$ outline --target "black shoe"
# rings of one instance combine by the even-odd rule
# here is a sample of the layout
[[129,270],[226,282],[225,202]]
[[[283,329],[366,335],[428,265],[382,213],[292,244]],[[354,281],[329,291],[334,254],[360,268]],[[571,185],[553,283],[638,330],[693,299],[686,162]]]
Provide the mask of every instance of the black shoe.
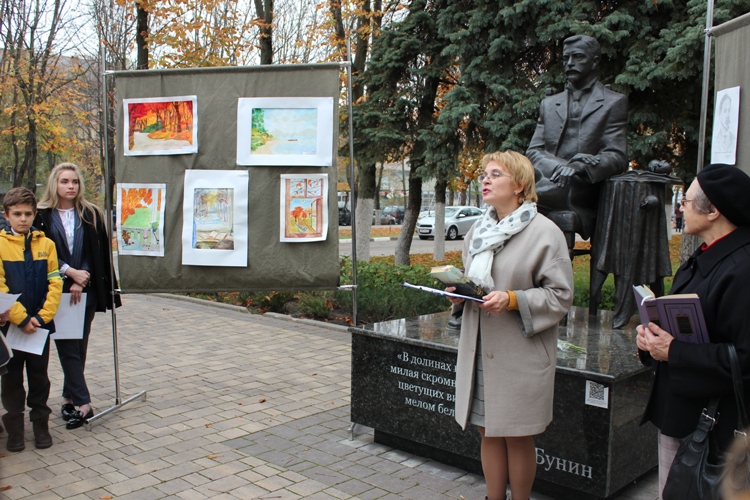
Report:
[[89,409],[88,413],[84,415],[81,411],[76,411],[74,416],[71,417],[68,421],[66,425],[66,429],[70,430],[78,428],[82,426],[89,419],[93,417],[94,415],[93,409]]
[[37,449],[45,449],[51,447],[53,444],[52,438],[49,432],[48,426],[48,422],[46,420],[42,422],[32,422],[35,441],[35,445]]
[[25,450],[24,435],[21,431],[21,433],[13,432],[14,433],[9,433],[6,445],[6,450],[13,452],[19,452]]
[[61,413],[63,420],[68,421],[74,416],[77,412],[74,405],[70,403],[67,403],[62,405],[61,409]]

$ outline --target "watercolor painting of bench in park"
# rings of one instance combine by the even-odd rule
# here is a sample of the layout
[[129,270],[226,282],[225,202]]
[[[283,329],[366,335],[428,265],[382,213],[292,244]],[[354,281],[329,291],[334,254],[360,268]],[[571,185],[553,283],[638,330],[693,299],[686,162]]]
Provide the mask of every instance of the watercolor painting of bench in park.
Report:
[[164,257],[164,231],[166,184],[130,184],[122,183],[117,185],[118,197],[116,211],[118,250],[119,255],[152,256]]
[[128,99],[123,100],[125,118],[124,123],[124,136],[126,140],[124,147],[124,156],[163,155],[190,154],[198,153],[197,133],[198,128],[197,111],[197,96],[182,96],[180,97],[171,97]]
[[280,242],[302,242],[323,241],[327,238],[328,216],[328,206],[327,202],[328,181],[327,174],[311,174],[303,176],[299,174],[286,174],[281,176],[281,213]]
[[193,216],[194,226],[192,242],[192,248],[208,250],[234,250],[233,205],[234,189],[228,188],[200,188],[193,191]]
[[237,164],[243,165],[332,166],[332,152],[333,102],[332,98],[240,98],[238,106]]

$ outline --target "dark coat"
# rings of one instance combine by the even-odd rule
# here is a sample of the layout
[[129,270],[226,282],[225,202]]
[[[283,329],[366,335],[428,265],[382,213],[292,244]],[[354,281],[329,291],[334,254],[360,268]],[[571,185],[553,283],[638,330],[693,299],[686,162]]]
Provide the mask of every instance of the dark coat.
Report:
[[[108,232],[103,218],[97,216],[97,225],[95,229],[92,221],[86,218],[90,215],[86,213],[83,221],[84,237],[84,255],[91,268],[89,271],[91,278],[89,285],[84,291],[88,293],[93,293],[96,299],[96,311],[104,312],[108,309],[112,309],[112,280],[111,265],[112,259]],[[48,237],[54,241],[57,246],[67,245],[67,242],[60,242],[55,240],[50,230],[52,209],[40,209],[34,223],[35,227],[45,232]],[[63,292],[68,292],[73,281],[65,278]],[[115,295],[115,303],[118,308],[121,304],[120,295]]]
[[720,417],[714,429],[720,450],[725,450],[731,442],[737,422],[737,414],[728,355],[724,343],[733,343],[737,351],[743,374],[745,401],[750,400],[750,298],[750,227],[740,227],[704,251],[699,250],[677,270],[671,293],[698,293],[703,310],[711,344],[693,344],[676,341],[671,342],[667,362],[656,362],[647,352],[640,351],[641,359],[647,366],[651,365],[654,375],[649,399],[642,422],[650,421],[666,435],[677,438],[683,438],[695,429],[701,413],[712,397],[721,397],[719,408]]
[[[626,170],[628,164],[627,149],[627,130],[628,102],[627,97],[611,90],[597,80],[591,91],[591,95],[581,113],[580,130],[575,142],[565,137],[565,132],[568,125],[568,90],[545,98],[541,103],[537,125],[526,154],[543,178],[537,180],[537,192],[540,198],[538,203],[540,212],[546,214],[562,210],[573,210],[581,219],[581,227],[576,228],[585,240],[594,230],[596,205],[598,201],[599,183]],[[585,166],[585,175],[572,177],[569,186],[560,187],[548,180],[558,165],[565,164],[578,152],[597,156],[600,162],[595,166]]]

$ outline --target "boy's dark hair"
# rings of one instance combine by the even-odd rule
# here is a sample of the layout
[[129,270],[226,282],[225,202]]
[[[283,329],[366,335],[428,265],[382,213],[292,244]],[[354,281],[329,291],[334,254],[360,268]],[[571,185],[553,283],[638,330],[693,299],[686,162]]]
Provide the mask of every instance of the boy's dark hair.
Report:
[[36,198],[33,192],[27,188],[23,187],[16,187],[8,191],[3,198],[4,213],[9,213],[10,208],[13,206],[23,204],[30,204],[35,212],[37,211],[37,203]]

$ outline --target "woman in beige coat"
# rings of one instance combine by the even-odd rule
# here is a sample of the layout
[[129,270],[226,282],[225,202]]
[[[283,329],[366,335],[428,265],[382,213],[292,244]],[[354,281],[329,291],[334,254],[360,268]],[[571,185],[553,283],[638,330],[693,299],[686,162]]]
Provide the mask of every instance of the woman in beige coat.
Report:
[[451,299],[455,312],[463,306],[463,316],[457,366],[455,417],[463,429],[469,422],[477,425],[482,437],[481,456],[489,500],[503,500],[509,482],[513,500],[529,499],[536,471],[536,456],[533,436],[543,432],[552,419],[553,397],[558,323],[568,311],[573,299],[573,280],[572,269],[564,236],[555,224],[537,212],[533,165],[525,156],[508,150],[487,155],[482,160],[485,171],[481,176],[483,201],[491,207],[466,236],[463,257],[467,276],[489,291],[484,303]]

